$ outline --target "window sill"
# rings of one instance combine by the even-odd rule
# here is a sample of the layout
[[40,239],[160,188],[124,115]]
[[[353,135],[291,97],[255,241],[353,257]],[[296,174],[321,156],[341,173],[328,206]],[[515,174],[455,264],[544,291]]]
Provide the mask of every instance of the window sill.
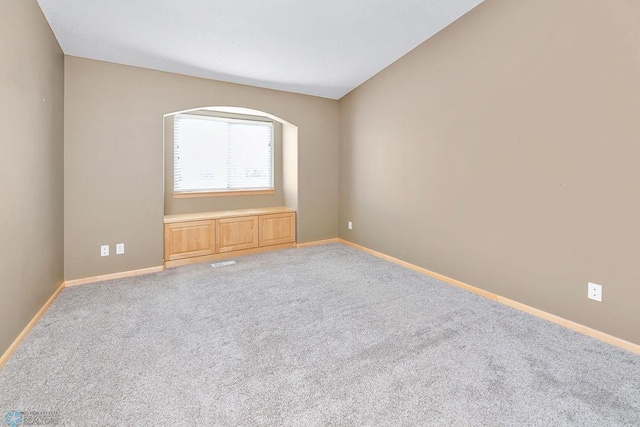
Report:
[[191,192],[173,193],[173,198],[187,198],[210,197],[235,196],[269,195],[275,194],[275,189],[267,189],[265,190],[244,190],[226,191],[204,192]]

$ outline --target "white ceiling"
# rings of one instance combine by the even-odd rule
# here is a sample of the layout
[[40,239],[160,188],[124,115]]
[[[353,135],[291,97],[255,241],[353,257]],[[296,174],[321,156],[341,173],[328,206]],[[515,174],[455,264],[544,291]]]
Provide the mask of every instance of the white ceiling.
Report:
[[189,0],[37,0],[41,7],[65,54],[206,78],[338,99],[479,4],[481,0]]

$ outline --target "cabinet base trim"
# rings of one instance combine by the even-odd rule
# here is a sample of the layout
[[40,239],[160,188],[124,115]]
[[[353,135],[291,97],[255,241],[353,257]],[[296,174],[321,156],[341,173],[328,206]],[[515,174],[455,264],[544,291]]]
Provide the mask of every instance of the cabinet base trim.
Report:
[[109,274],[90,277],[78,279],[68,280],[64,282],[64,285],[68,287],[99,282],[109,280],[130,277],[147,274],[163,271],[165,266],[159,266],[153,267],[128,271]]
[[415,265],[351,242],[342,239],[338,239],[339,242],[358,249],[362,251],[434,278],[454,286],[458,287],[529,314],[543,319],[587,336],[594,338],[611,345],[621,348],[636,354],[640,355],[640,345],[625,340],[544,311],[476,287]]
[[295,248],[296,244],[292,242],[283,244],[268,246],[247,249],[228,252],[184,259],[168,261],[164,263],[165,268],[170,268],[197,263],[216,261],[222,259],[234,258],[234,257],[259,253],[283,249]]

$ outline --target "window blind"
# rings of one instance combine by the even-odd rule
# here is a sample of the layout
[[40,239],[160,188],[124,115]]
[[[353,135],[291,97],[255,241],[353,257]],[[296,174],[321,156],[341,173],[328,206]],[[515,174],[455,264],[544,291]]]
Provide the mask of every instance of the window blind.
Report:
[[195,115],[181,114],[174,117],[174,192],[195,192],[260,189],[273,189],[273,124],[269,122],[234,119]]

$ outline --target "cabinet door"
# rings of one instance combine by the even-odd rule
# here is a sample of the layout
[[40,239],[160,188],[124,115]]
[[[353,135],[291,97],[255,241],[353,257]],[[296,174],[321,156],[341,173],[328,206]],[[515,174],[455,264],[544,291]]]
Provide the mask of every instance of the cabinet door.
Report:
[[295,220],[295,213],[286,213],[282,214],[264,215],[260,216],[260,246],[266,246],[287,243],[295,242],[295,233],[296,229]]
[[215,220],[205,220],[203,221],[196,221],[165,224],[165,261],[215,254]]
[[219,219],[217,222],[217,237],[218,235],[217,250],[218,253],[223,253],[231,251],[253,248],[258,246],[258,216],[247,216],[245,217],[229,218]]

